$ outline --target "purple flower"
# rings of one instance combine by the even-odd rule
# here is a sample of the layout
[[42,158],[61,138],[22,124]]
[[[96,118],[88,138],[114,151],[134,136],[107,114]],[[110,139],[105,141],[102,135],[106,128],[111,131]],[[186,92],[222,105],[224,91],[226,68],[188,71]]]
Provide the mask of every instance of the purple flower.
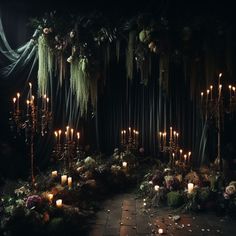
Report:
[[26,201],[26,207],[30,209],[34,207],[38,207],[40,204],[42,200],[42,198],[38,195],[32,195],[28,197]]

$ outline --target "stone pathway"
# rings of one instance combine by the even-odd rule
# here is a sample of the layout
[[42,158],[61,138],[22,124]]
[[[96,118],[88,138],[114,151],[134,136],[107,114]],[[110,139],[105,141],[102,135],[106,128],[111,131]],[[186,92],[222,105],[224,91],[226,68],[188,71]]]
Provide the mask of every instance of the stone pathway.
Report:
[[174,222],[172,218],[173,215],[170,210],[157,208],[153,209],[149,209],[145,204],[144,200],[136,199],[134,194],[120,194],[104,202],[102,206],[102,210],[97,213],[96,218],[91,224],[90,230],[88,234],[90,236],[129,236],[160,235],[157,230],[163,229],[164,235],[175,236],[219,236],[231,236],[236,235],[236,228],[235,226],[236,220],[217,217],[213,214],[189,215],[180,215],[180,219]]

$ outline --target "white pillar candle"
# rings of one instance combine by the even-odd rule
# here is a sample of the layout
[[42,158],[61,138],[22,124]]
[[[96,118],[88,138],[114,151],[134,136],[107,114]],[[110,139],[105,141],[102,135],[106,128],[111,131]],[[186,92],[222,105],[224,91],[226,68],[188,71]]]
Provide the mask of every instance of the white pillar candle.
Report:
[[56,170],[54,171],[52,171],[51,175],[52,173],[52,177],[57,177],[57,173],[58,174]]
[[122,165],[125,169],[127,166],[127,162],[123,162]]
[[63,207],[62,206],[62,199],[58,199],[56,202],[56,206],[59,208]]
[[154,186],[155,191],[159,191],[159,188],[161,188],[157,185]]
[[188,192],[190,195],[193,191],[194,185],[193,183],[188,183]]
[[17,93],[17,112],[19,112],[19,103],[20,93]]
[[68,187],[71,188],[72,188],[72,177],[68,177]]
[[62,185],[66,184],[67,180],[67,175],[62,175],[61,178],[61,185]]

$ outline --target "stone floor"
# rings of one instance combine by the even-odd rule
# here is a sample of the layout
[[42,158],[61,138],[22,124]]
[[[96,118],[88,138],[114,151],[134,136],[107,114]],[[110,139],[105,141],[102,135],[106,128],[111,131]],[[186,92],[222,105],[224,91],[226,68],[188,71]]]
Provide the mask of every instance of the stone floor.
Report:
[[231,236],[236,235],[236,220],[225,218],[220,218],[213,214],[190,215],[184,214],[186,215],[181,214],[179,220],[175,221],[171,218],[175,215],[170,210],[157,208],[153,209],[149,209],[145,204],[145,201],[135,198],[135,194],[126,193],[118,195],[106,201],[102,205],[102,210],[97,213],[96,218],[91,224],[90,230],[88,234],[90,236],[130,236],[159,235],[158,230],[162,229],[164,235],[187,236],[187,235],[196,236],[223,236]]

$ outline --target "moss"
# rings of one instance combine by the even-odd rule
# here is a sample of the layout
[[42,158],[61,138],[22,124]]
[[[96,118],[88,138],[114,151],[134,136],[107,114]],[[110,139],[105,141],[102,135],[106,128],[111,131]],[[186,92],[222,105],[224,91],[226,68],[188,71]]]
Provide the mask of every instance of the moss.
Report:
[[183,204],[183,198],[182,194],[177,191],[172,191],[168,193],[167,196],[167,203],[169,207],[178,207]]

